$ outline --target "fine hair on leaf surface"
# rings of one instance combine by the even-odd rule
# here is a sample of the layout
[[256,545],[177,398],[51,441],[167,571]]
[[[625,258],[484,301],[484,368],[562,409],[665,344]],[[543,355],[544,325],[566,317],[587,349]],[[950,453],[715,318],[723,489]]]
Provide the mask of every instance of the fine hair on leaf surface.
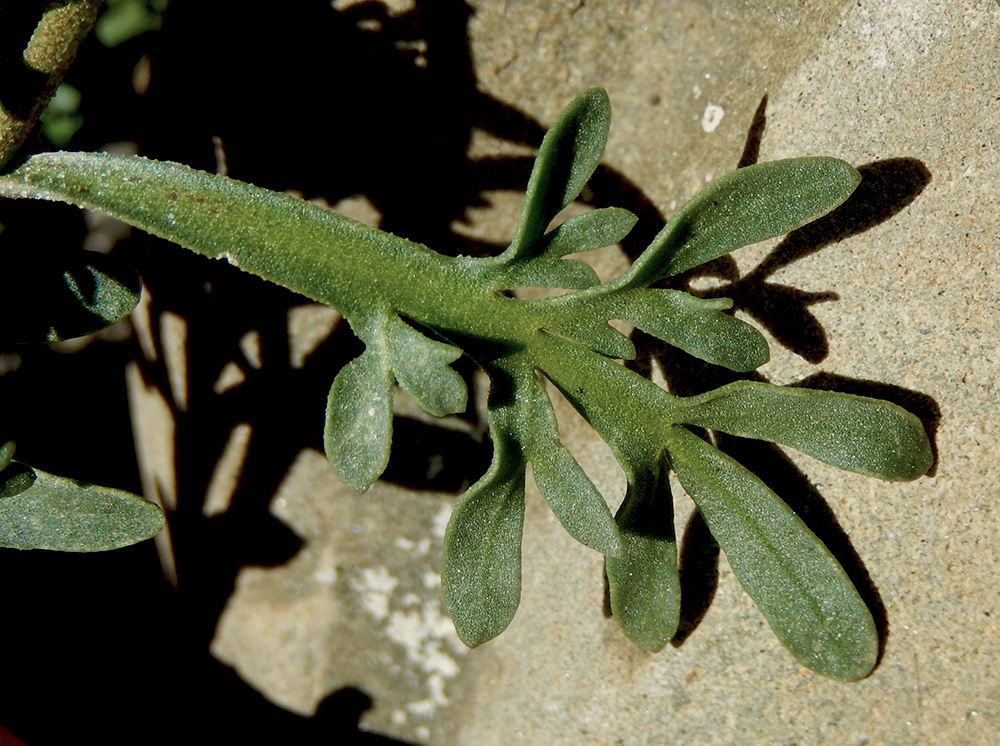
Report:
[[[302,200],[176,164],[102,154],[46,153],[0,179],[0,196],[60,200],[102,212],[209,257],[215,257],[342,311],[366,349],[331,377],[324,438],[328,459],[347,484],[364,490],[386,469],[392,432],[392,388],[399,384],[427,413],[440,416],[465,410],[465,384],[451,365],[465,353],[489,376],[488,422],[494,455],[487,473],[459,497],[445,535],[442,574],[444,599],[462,640],[473,647],[494,638],[511,623],[520,601],[521,549],[527,468],[558,520],[575,539],[605,555],[613,615],[625,634],[644,649],[661,650],[677,633],[680,610],[680,587],[669,475],[672,471],[701,512],[739,580],[794,658],[823,675],[851,681],[865,677],[877,662],[878,638],[872,617],[850,579],[824,544],[757,476],[693,433],[702,428],[784,444],[841,468],[890,480],[915,480],[931,467],[931,447],[919,418],[892,403],[845,394],[742,380],[692,398],[677,397],[618,362],[636,356],[634,344],[608,321],[622,320],[695,358],[740,373],[752,372],[770,358],[765,337],[733,314],[728,298],[705,299],[653,284],[755,242],[782,235],[826,214],[845,201],[859,184],[859,173],[845,161],[818,156],[751,165],[717,180],[677,212],[624,274],[603,284],[589,266],[567,256],[616,244],[632,229],[636,217],[621,208],[595,209],[550,228],[558,212],[575,200],[601,161],[610,125],[610,103],[604,90],[580,93],[553,124],[539,149],[510,247],[493,258],[449,257],[414,242],[373,229]],[[626,494],[616,515],[561,439],[546,383],[556,386],[609,446],[627,476]],[[528,286],[559,288],[567,293],[522,301],[507,291]]]
[[95,552],[121,548],[152,537],[164,527],[163,511],[153,503],[127,492],[88,484],[47,473],[13,460],[15,448],[12,440],[0,445],[0,547],[19,549],[42,549],[72,552]]

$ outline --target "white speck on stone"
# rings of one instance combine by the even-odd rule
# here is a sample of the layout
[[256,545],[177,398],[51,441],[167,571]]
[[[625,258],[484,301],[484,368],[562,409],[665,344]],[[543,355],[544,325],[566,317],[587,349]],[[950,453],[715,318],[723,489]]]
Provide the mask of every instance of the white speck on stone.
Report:
[[391,720],[394,725],[399,726],[403,725],[407,722],[407,717],[406,713],[402,710],[397,709],[392,712],[391,716]]
[[400,604],[405,607],[409,607],[417,605],[421,602],[421,597],[414,593],[407,593],[400,599]]
[[423,573],[422,578],[423,584],[426,589],[431,590],[441,587],[441,576],[432,570],[428,570]]
[[692,89],[692,93],[695,99],[699,99],[702,94],[702,90],[699,85],[695,84]]
[[[428,698],[426,699],[407,703],[405,707],[407,712],[415,716],[427,718],[431,716],[436,709],[436,705],[432,699]],[[416,730],[420,731],[421,727]]]
[[425,537],[419,541],[413,541],[404,537],[397,537],[394,541],[395,546],[400,549],[407,552],[414,552],[423,557],[429,553],[431,545],[431,539]]
[[415,729],[416,736],[423,740],[428,740],[430,737],[430,731],[426,726],[421,726]]
[[337,576],[337,572],[335,566],[330,566],[316,570],[313,574],[313,579],[317,582],[324,585],[332,585],[335,583]]
[[711,133],[717,128],[725,113],[723,107],[709,103],[704,112],[701,122],[702,129],[707,133]]
[[710,183],[713,179],[713,175],[709,173],[705,173],[705,181],[706,183]]
[[444,695],[444,688],[445,684],[444,679],[441,675],[435,674],[428,678],[428,688],[431,694],[431,697],[437,705],[442,707],[447,705],[451,701]]

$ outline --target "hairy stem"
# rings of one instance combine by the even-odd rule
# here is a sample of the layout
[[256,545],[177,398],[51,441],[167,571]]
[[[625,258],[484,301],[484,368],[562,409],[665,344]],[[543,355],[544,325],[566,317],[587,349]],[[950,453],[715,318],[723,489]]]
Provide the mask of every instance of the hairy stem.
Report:
[[[0,169],[7,163],[26,140],[64,77],[75,57],[81,42],[94,25],[102,0],[63,0],[48,3],[43,11],[25,48],[20,63],[4,68],[0,78]],[[17,36],[17,26],[30,28],[32,17],[25,17],[29,11],[15,5],[14,9],[0,8],[0,25],[6,26],[4,33]]]

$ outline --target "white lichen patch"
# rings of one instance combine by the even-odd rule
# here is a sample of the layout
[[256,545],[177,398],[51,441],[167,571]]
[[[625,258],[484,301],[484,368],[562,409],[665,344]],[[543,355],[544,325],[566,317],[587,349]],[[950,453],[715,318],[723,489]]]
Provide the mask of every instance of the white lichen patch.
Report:
[[443,644],[447,642],[450,648],[457,653],[465,652],[458,638],[451,620],[441,612],[439,601],[426,601],[420,610],[396,611],[391,612],[385,632],[389,639],[404,648],[408,661],[419,665],[424,674],[437,674],[449,678],[453,677],[460,671],[455,658],[443,651]]
[[392,576],[386,567],[360,569],[358,573],[360,577],[351,580],[351,586],[360,596],[361,605],[376,621],[381,622],[389,616],[389,603],[390,597],[399,582],[398,578]]
[[415,689],[421,696],[404,702],[392,713],[391,720],[397,727],[413,720],[413,732],[419,740],[427,740],[420,733],[440,709],[448,705],[447,682],[460,674],[459,659],[467,650],[458,637],[452,621],[444,612],[440,598],[441,580],[436,560],[452,508],[450,502],[442,501],[440,509],[430,519],[430,535],[419,539],[396,536],[390,546],[402,552],[401,563],[394,557],[385,558],[390,568],[407,567],[397,578],[384,566],[360,569],[350,585],[358,593],[361,606],[380,625],[385,636],[400,652],[406,662],[400,666],[424,685]]

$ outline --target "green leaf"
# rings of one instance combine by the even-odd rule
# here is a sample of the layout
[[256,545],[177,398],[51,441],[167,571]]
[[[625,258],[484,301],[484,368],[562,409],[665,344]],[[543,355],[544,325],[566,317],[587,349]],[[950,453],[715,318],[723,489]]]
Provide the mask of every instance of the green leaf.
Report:
[[7,441],[0,444],[0,473],[10,465],[16,448],[14,441]]
[[532,170],[516,234],[510,246],[500,258],[509,261],[522,257],[542,235],[555,215],[577,197],[599,164],[603,154],[610,125],[610,103],[606,92],[601,89],[591,89],[580,94],[563,111],[544,137]]
[[515,261],[505,254],[494,259],[476,260],[489,270],[484,275],[484,280],[498,290],[522,287],[555,287],[567,289],[582,289],[598,285],[601,281],[593,268],[581,261],[561,258],[568,254],[592,251],[618,242],[629,232],[636,222],[636,217],[628,211],[618,208],[602,208],[571,218],[543,236],[519,254]]
[[399,385],[429,414],[440,416],[465,411],[467,403],[467,390],[464,380],[450,365],[462,355],[462,351],[453,345],[430,339],[397,317],[392,317],[387,326],[388,343],[392,370]]
[[715,539],[725,552],[730,565],[745,590],[751,596],[781,642],[801,664],[825,676],[853,682],[870,674],[878,658],[878,634],[870,612],[837,560],[792,510],[748,470],[682,427],[675,427],[667,445],[669,461],[685,491],[694,499]]
[[685,408],[679,421],[744,437],[760,439],[787,445],[839,468],[894,481],[913,480],[925,474],[933,463],[933,455],[927,434],[919,418],[898,406],[887,401],[842,393],[740,381],[702,395],[683,400]]
[[571,316],[548,331],[573,340],[596,352],[611,358],[630,360],[635,358],[636,351],[631,339],[609,324],[603,308],[598,306],[591,312],[581,312]]
[[633,287],[649,285],[657,280],[696,267],[741,247],[784,234],[824,215],[845,201],[860,183],[860,174],[844,161],[824,156],[774,161],[745,167],[723,177],[707,188],[677,212],[623,278],[623,283]]
[[327,457],[337,473],[345,483],[357,490],[367,489],[383,472],[388,462],[391,443],[392,421],[393,379],[382,333],[365,333],[366,349],[360,356],[347,363],[336,376],[328,396],[324,437],[324,446]]
[[487,473],[458,499],[445,533],[442,563],[442,585],[446,607],[455,624],[460,639],[470,647],[475,647],[497,636],[509,625],[519,605],[521,584],[521,546],[524,512],[525,462],[504,422],[507,413],[492,411],[490,424],[494,450],[493,460]]
[[141,288],[138,276],[132,267],[126,266],[114,256],[79,250],[67,266],[53,266],[51,259],[46,265],[35,264],[35,257],[27,257],[30,264],[12,269],[10,263],[0,271],[0,310],[3,320],[0,338],[17,343],[54,342],[88,334],[116,323],[129,314],[139,301]]
[[5,468],[0,474],[0,498],[5,498],[14,496],[23,492],[32,486],[36,480],[36,471],[23,464],[14,463]]
[[725,311],[733,306],[731,299],[700,299],[681,291],[665,289],[639,289],[623,292],[616,300],[619,318],[699,359],[740,372],[751,371],[769,361],[769,350],[764,336],[753,327]]
[[127,492],[78,482],[33,469],[35,477],[32,486],[14,496],[0,499],[0,546],[21,549],[42,549],[78,552],[104,551],[124,547],[152,537],[162,529],[164,522],[162,511],[157,505]]
[[[489,418],[495,453],[488,473],[459,499],[445,538],[442,581],[446,601],[462,640],[475,646],[500,633],[512,619],[519,602],[526,465],[554,511],[574,537],[606,552],[614,611],[626,633],[649,650],[661,648],[677,628],[679,583],[665,457],[694,498],[736,572],[786,647],[820,673],[848,680],[864,676],[874,665],[878,642],[870,615],[840,566],[797,517],[760,480],[676,423],[687,423],[789,444],[839,466],[892,479],[914,479],[930,465],[930,446],[918,420],[893,405],[844,395],[741,384],[682,401],[613,360],[635,357],[634,345],[607,322],[622,318],[696,356],[738,370],[751,370],[768,358],[760,333],[725,313],[728,300],[704,301],[647,285],[751,243],[787,232],[829,211],[850,195],[860,177],[847,163],[824,157],[754,165],[719,180],[677,213],[628,273],[603,286],[588,266],[564,256],[619,241],[635,219],[623,210],[595,210],[544,233],[559,211],[577,196],[599,163],[607,137],[610,107],[604,91],[585,92],[570,105],[545,137],[531,176],[517,232],[508,250],[495,259],[449,258],[298,199],[174,164],[96,154],[42,154],[0,179],[0,196],[60,200],[95,209],[205,255],[221,259],[342,311],[365,343],[365,352],[342,368],[331,388],[324,441],[329,458],[347,483],[362,490],[380,475],[389,457],[394,379],[432,414],[464,409],[467,393],[451,364],[459,355],[451,340],[479,362],[492,379]],[[628,492],[615,520],[580,465],[564,447],[539,372],[550,379],[608,443],[628,477]],[[34,471],[7,467],[0,482],[0,508],[35,492]],[[564,287],[574,293],[522,302],[499,291],[525,285]],[[97,308],[91,284],[76,279],[74,303]]]
[[637,221],[636,215],[622,208],[600,208],[582,214],[565,221],[546,234],[532,247],[532,251],[547,257],[561,257],[568,254],[586,252],[602,248],[617,243],[629,233]]
[[538,377],[532,373],[528,381],[519,386],[520,397],[513,410],[516,421],[516,434],[532,467],[534,478],[542,495],[567,532],[581,543],[605,554],[620,555],[623,550],[621,539],[616,523],[604,498],[580,465],[559,439],[557,421],[548,395]]
[[616,516],[624,542],[624,551],[621,557],[607,556],[606,563],[612,612],[621,629],[630,640],[647,650],[659,651],[673,638],[679,625],[680,607],[680,590],[672,500],[666,468],[661,456],[652,468],[644,464],[638,467],[625,464],[628,477],[628,487],[625,499]]

